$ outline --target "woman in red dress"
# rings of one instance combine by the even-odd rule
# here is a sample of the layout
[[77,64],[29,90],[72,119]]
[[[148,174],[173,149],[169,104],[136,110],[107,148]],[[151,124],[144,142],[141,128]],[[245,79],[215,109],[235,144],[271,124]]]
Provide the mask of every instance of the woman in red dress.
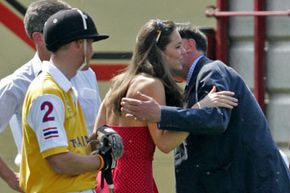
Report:
[[[177,106],[182,106],[182,95],[179,88],[171,74],[169,69],[180,70],[182,67],[180,62],[185,51],[181,43],[181,38],[173,21],[149,20],[141,29],[136,38],[136,44],[131,63],[125,71],[112,79],[111,86],[102,103],[97,119],[94,132],[96,132],[98,127],[105,124],[114,129],[120,134],[123,139],[124,149],[124,154],[117,162],[113,172],[114,190],[115,193],[152,193],[157,191],[153,177],[152,166],[153,157],[156,145],[162,152],[168,153],[183,141],[189,134],[185,132],[166,132],[159,130],[155,124],[133,119],[121,113],[121,99],[124,97],[139,98],[138,91],[152,97],[162,105]],[[203,106],[216,105],[222,106],[232,101],[213,101],[217,99],[220,93],[217,93],[213,90],[209,95],[202,100]],[[228,92],[221,93],[231,95],[234,93]],[[105,188],[105,192],[109,192]],[[193,107],[198,108],[197,105]]]

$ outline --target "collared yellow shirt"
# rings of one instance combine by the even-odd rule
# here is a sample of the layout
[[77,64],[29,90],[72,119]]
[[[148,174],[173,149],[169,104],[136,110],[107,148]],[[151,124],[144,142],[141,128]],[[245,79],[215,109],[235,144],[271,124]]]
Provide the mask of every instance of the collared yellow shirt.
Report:
[[[60,193],[81,191],[95,188],[96,184],[96,172],[90,172],[75,176],[56,174],[51,168],[45,158],[52,155],[69,151],[83,155],[87,154],[86,149],[88,134],[81,107],[77,99],[75,102],[69,83],[65,84],[65,79],[61,82],[56,82],[54,77],[56,73],[44,72],[31,83],[28,89],[26,97],[23,106],[23,135],[22,160],[20,168],[20,180],[21,188],[27,193]],[[51,71],[57,71],[57,68]]]

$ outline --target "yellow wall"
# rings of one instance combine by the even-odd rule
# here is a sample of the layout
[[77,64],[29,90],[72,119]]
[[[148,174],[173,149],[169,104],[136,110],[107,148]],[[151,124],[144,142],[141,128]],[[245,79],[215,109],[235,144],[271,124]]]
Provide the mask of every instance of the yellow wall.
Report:
[[[73,7],[77,7],[82,9],[89,13],[94,19],[99,32],[108,34],[110,35],[110,39],[96,43],[94,46],[95,51],[131,51],[134,45],[136,35],[141,26],[147,21],[152,18],[156,18],[173,20],[177,22],[191,22],[194,24],[201,26],[214,26],[215,20],[204,15],[204,11],[207,5],[216,3],[214,0],[185,0],[181,1],[171,0],[107,0],[67,0]],[[0,79],[12,72],[21,65],[30,59],[33,54],[33,50],[24,43],[15,35],[0,23],[0,65],[1,69],[0,74]],[[29,0],[20,0],[18,1],[26,7],[33,1]]]

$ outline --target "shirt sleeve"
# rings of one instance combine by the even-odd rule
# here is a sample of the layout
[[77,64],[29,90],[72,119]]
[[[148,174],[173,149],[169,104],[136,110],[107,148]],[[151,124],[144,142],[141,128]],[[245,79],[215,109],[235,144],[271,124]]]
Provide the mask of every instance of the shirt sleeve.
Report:
[[41,153],[46,150],[58,147],[68,146],[66,133],[64,126],[64,120],[65,112],[64,105],[61,99],[57,96],[50,94],[40,96],[33,101],[27,117],[27,121],[30,126],[36,134]]
[[4,85],[3,81],[0,81],[0,106],[2,109],[0,112],[0,132],[2,132],[7,126],[9,122],[9,121],[15,112],[18,104],[17,96],[5,85]]

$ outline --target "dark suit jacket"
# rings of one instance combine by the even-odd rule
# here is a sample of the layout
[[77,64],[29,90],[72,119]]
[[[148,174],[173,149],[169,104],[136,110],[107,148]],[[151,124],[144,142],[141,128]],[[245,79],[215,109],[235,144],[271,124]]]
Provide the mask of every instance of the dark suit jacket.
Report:
[[203,58],[197,65],[192,79],[197,81],[190,81],[187,97],[188,107],[190,107],[206,95],[215,84],[218,90],[225,90],[234,91],[239,101],[237,106],[233,110],[222,108],[185,109],[172,107],[162,107],[161,114],[161,122],[158,123],[158,128],[166,130],[185,131],[190,132],[189,137],[177,149],[175,155],[176,187],[178,193],[290,193],[290,176],[287,167],[283,161],[281,156],[271,135],[269,127],[265,117],[252,93],[243,80],[237,72],[220,61],[209,62],[206,58]]

